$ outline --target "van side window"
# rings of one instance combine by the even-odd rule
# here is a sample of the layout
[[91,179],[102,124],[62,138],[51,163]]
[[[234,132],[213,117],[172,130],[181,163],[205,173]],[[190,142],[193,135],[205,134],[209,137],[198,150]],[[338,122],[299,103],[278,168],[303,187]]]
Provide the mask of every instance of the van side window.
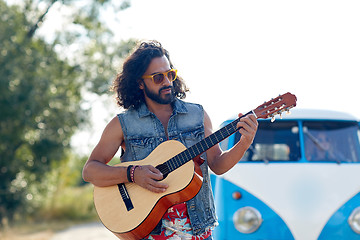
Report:
[[305,150],[305,156],[308,161],[335,162],[341,163],[342,162],[360,162],[359,157],[359,131],[357,122],[328,121],[304,121],[303,127]]
[[[296,121],[276,121],[272,123],[269,121],[259,121],[259,126],[253,143],[247,151],[241,161],[262,161],[266,162],[271,161],[296,161],[300,159],[300,151],[299,130],[298,125]],[[238,131],[235,136],[235,142],[239,141],[241,135]]]
[[[276,121],[272,123],[269,121],[259,121],[258,130],[253,143],[247,151],[241,161],[262,161],[266,162],[273,161],[298,161],[300,158],[300,153],[299,130],[298,125],[296,121]],[[238,131],[235,136],[235,142],[239,141],[241,135]]]

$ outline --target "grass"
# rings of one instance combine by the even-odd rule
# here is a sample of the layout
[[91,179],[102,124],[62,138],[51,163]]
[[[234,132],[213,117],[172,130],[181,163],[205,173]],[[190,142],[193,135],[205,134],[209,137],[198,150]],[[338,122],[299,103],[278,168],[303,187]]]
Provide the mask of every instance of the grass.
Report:
[[88,184],[80,187],[69,187],[64,189],[54,196],[53,200],[44,202],[43,207],[37,210],[36,215],[30,216],[21,216],[22,218],[13,223],[7,224],[0,230],[0,240],[50,240],[53,235],[57,232],[68,228],[78,224],[89,222],[93,222],[98,220],[94,207],[92,193],[93,189],[92,185]]

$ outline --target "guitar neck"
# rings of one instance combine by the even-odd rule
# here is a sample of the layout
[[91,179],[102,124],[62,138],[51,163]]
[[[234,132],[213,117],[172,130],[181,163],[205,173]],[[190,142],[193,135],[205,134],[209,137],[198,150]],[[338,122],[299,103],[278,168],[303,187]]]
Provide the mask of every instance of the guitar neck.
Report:
[[238,129],[237,124],[241,118],[249,114],[254,113],[251,111],[238,118],[232,122],[218,130],[204,139],[170,159],[158,167],[161,172],[165,175],[175,170],[186,163],[207,150],[225,139],[236,132],[239,128]]
[[175,156],[164,163],[156,167],[165,175],[173,171],[220,142],[234,133],[238,130],[237,125],[241,118],[249,114],[253,113],[257,118],[261,118],[265,119],[271,117],[273,122],[275,119],[274,115],[279,114],[281,115],[284,111],[288,112],[290,108],[295,107],[297,99],[296,96],[288,92],[260,105],[255,109],[240,117],[235,120],[194,145],[180,153]]

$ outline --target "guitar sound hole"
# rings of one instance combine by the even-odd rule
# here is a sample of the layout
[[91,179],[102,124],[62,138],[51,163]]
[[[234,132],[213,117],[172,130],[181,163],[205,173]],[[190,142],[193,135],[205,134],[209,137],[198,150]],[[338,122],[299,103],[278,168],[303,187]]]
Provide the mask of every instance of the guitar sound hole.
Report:
[[[161,180],[164,180],[168,175],[169,171],[168,167],[164,164],[161,164],[155,167],[163,174],[163,179]],[[161,181],[160,179],[159,181]]]

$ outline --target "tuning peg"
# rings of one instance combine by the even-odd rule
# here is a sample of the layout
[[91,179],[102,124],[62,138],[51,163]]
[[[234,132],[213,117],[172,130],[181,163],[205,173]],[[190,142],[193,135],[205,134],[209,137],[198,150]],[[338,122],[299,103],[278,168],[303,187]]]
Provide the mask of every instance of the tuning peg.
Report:
[[280,119],[282,119],[282,113],[280,111],[279,116],[280,114]]
[[287,109],[286,112],[287,115],[290,115],[291,113],[289,109]]
[[271,117],[271,122],[274,122],[275,120],[275,116],[273,114]]

